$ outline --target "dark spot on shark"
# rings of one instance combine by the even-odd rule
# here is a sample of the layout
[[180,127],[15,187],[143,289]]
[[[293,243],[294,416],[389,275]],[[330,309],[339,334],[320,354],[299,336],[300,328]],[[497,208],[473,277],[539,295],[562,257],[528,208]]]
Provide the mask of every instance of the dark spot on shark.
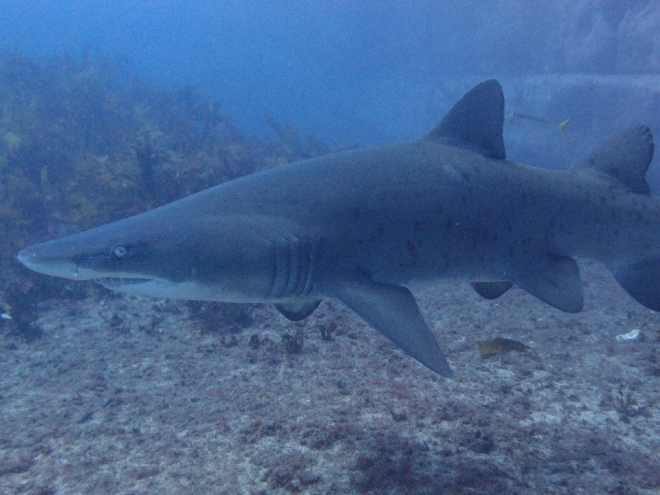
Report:
[[407,250],[411,255],[411,261],[413,265],[417,265],[418,259],[418,255],[416,246],[414,242],[412,241],[408,241],[406,246]]

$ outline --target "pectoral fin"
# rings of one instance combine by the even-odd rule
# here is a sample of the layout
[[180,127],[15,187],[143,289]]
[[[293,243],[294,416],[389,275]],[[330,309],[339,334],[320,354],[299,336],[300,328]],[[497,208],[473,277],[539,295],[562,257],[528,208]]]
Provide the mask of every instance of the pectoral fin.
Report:
[[512,281],[535,297],[556,308],[569,313],[577,313],[583,309],[584,303],[583,288],[578,265],[572,258],[554,255],[547,255],[532,259],[528,262],[518,266],[516,273],[512,274]]
[[413,295],[408,289],[399,286],[379,284],[368,281],[343,284],[336,291],[336,297],[408,354],[424,365],[437,373],[446,377],[451,377],[453,373],[432,332],[423,319]]

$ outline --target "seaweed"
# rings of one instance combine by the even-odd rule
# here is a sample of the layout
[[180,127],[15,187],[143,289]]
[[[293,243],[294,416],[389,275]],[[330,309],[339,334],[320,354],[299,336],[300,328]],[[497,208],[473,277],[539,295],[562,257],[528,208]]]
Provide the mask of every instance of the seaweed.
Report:
[[[158,88],[131,76],[122,61],[110,59],[99,52],[87,49],[77,58],[66,56],[37,61],[17,54],[0,51],[0,226],[5,242],[0,245],[0,288],[11,300],[14,315],[2,325],[28,339],[39,337],[36,300],[61,299],[67,291],[67,282],[54,279],[39,283],[56,290],[38,292],[17,289],[46,279],[28,273],[16,262],[15,253],[27,245],[76,232],[151,209],[212,186],[253,172],[329,152],[327,146],[311,137],[302,140],[293,125],[279,126],[271,120],[273,128],[280,130],[280,140],[262,140],[242,134],[223,113],[220,103],[195,86],[190,85],[172,90]],[[201,304],[190,303],[203,332],[220,332],[223,343],[230,346],[237,340],[230,336],[251,324],[249,306]],[[302,348],[302,333],[295,332],[288,349]]]
[[43,337],[43,330],[39,324],[40,308],[44,301],[55,299],[78,299],[86,297],[86,291],[84,286],[78,285],[74,287],[63,286],[59,280],[51,279],[43,283],[35,283],[36,277],[28,277],[20,283],[10,283],[0,295],[1,318],[3,331],[28,343]]
[[98,52],[87,50],[78,58],[68,56],[42,61],[0,51],[0,226],[9,246],[0,263],[6,265],[11,253],[26,245],[46,238],[70,233],[153,208],[219,183],[266,168],[328,152],[327,147],[310,136],[304,144],[293,125],[280,126],[272,121],[272,126],[280,131],[280,141],[261,140],[241,134],[223,113],[220,103],[192,85],[172,90],[157,88],[131,76],[121,61],[111,59]]
[[302,352],[306,335],[306,331],[303,325],[299,324],[296,324],[293,329],[288,330],[281,336],[282,340],[282,344],[285,350],[289,354],[298,354]]
[[200,330],[202,334],[219,334],[224,337],[227,334],[238,334],[253,325],[253,319],[250,313],[255,305],[246,304],[200,301],[186,301],[186,304],[191,311],[191,317],[197,321],[200,325]]
[[323,143],[319,141],[310,135],[306,135],[304,141],[300,136],[298,131],[293,124],[289,123],[282,124],[276,121],[270,116],[266,116],[266,122],[276,135],[284,148],[285,152],[290,156],[294,156],[298,159],[305,158],[310,158],[324,154],[329,153],[330,149]]

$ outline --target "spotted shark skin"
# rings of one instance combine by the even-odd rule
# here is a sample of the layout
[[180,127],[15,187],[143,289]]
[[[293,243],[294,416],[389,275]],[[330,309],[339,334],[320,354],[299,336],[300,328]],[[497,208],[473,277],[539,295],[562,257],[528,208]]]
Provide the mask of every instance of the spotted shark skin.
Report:
[[420,363],[445,377],[453,374],[435,336],[423,318],[409,287],[445,280],[468,281],[481,296],[494,300],[515,284],[557,309],[578,313],[583,307],[583,288],[575,257],[591,258],[606,265],[629,294],[644,306],[660,311],[660,201],[651,195],[645,177],[655,147],[649,128],[637,125],[611,138],[580,164],[568,171],[551,171],[507,161],[502,136],[505,100],[499,82],[489,79],[470,90],[428,134],[406,143],[334,153],[252,174],[211,188],[159,208],[74,235],[29,247],[17,254],[21,264],[40,273],[76,280],[97,280],[109,288],[133,294],[184,299],[272,303],[287,318],[300,321],[312,313],[323,298],[337,298]]

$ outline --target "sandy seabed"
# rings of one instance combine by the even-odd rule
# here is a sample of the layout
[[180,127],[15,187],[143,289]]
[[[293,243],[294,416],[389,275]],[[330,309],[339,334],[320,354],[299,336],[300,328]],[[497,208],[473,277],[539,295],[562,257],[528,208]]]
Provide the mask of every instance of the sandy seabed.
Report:
[[[239,330],[228,321],[218,321],[216,331],[204,331],[189,304],[100,293],[83,301],[43,302],[38,323],[44,336],[31,342],[0,330],[0,494],[271,494],[282,493],[495,494],[657,494],[660,490],[660,315],[638,305],[623,292],[603,268],[583,264],[587,303],[580,315],[562,314],[515,288],[496,301],[483,301],[465,284],[445,284],[416,293],[422,311],[446,349],[456,377],[450,380],[438,376],[407,356],[337,302],[325,301],[303,325],[290,323],[269,306],[251,307],[249,325]],[[530,345],[535,351],[484,357],[477,354],[477,341],[504,336]],[[282,336],[294,329],[307,333],[301,353],[291,353],[282,342]],[[643,332],[640,340],[619,342],[616,336],[637,328]],[[322,339],[320,329],[336,328],[331,341]]]

